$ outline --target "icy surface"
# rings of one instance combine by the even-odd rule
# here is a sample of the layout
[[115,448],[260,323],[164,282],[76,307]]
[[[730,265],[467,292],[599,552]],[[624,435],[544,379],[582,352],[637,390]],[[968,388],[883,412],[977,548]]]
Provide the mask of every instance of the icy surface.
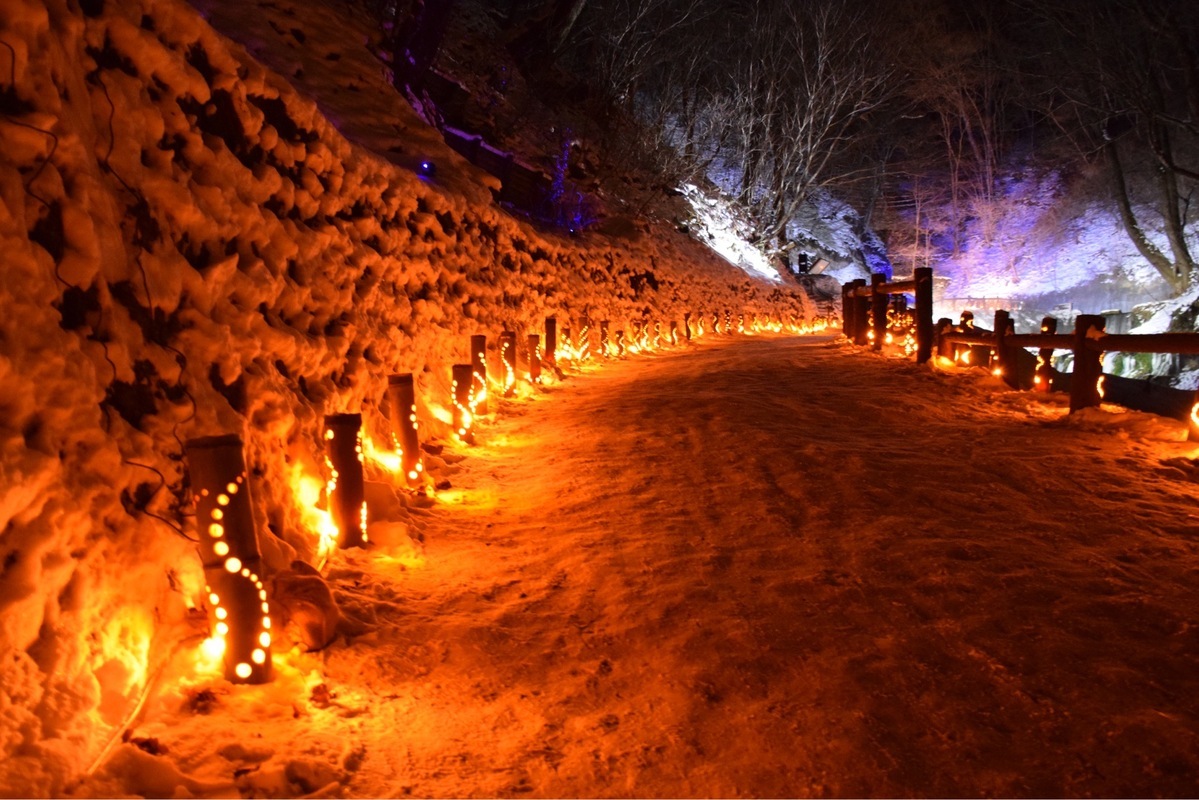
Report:
[[731,205],[718,195],[705,192],[693,184],[684,184],[682,190],[692,209],[698,237],[728,261],[755,276],[777,282],[782,280],[778,271],[766,256],[748,241],[752,233],[752,227],[735,213]]
[[154,789],[165,794],[392,796],[1178,796],[1191,794],[1199,775],[1199,619],[1196,450],[1179,423],[1105,407],[1067,418],[1065,398],[1013,393],[980,372],[925,367],[864,353],[826,338],[703,339],[687,350],[611,363],[499,407],[480,429],[478,447],[447,449],[454,485],[431,509],[390,507],[371,531],[375,549],[338,555],[327,570],[345,612],[360,622],[322,654],[280,654],[275,684],[236,688],[197,671],[193,651],[183,651],[164,675],[132,737],[84,790],[104,795]]

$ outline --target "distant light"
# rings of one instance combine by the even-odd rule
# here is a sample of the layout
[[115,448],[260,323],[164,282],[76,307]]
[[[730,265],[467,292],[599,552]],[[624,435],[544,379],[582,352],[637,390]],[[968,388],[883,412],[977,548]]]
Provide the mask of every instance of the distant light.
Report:
[[429,160],[423,160],[420,164],[420,173],[427,177],[431,177],[435,176],[437,169],[436,164]]

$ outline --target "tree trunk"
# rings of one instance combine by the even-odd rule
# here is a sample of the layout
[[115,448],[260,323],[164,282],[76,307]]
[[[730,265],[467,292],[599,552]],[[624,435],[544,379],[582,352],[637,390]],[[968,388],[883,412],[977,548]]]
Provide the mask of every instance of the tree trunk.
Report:
[[1138,251],[1162,276],[1176,293],[1181,293],[1186,287],[1186,280],[1164,254],[1149,240],[1140,226],[1132,209],[1122,166],[1119,156],[1117,142],[1108,139],[1103,146],[1111,169],[1115,196],[1124,228]]

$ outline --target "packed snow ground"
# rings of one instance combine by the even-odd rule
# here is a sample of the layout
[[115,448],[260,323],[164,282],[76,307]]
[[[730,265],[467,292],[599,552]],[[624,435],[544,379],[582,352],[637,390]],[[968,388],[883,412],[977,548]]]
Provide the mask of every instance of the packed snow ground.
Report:
[[1199,470],[1180,423],[1105,407],[1068,418],[1064,398],[1010,392],[983,374],[871,355],[826,337],[767,336],[701,339],[692,347],[610,363],[500,405],[479,429],[479,445],[442,453],[454,486],[428,508],[394,497],[385,483],[372,484],[372,550],[341,553],[326,570],[350,623],[334,646],[316,654],[279,653],[274,684],[238,688],[198,672],[195,645],[182,646],[128,736],[79,794],[434,796],[1194,796],[1199,789]]

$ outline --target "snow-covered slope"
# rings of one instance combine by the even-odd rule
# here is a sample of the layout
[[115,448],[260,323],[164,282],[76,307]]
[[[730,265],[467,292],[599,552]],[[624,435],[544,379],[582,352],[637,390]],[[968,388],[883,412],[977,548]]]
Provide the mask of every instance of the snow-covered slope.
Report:
[[436,412],[448,393],[450,364],[465,359],[467,334],[539,330],[544,318],[679,318],[688,310],[721,307],[805,312],[805,300],[752,280],[667,227],[631,240],[565,239],[538,232],[497,210],[455,155],[424,134],[419,148],[446,168],[429,181],[348,142],[313,102],[220,35],[181,0],[8,0],[0,10],[0,155],[0,523],[0,787],[12,794],[57,794],[92,761],[179,637],[204,584],[189,533],[181,441],[229,431],[244,435],[268,571],[314,555],[310,486],[323,484],[319,437],[322,414],[362,410],[370,437],[383,443],[386,424],[380,406],[389,372],[415,372],[427,436],[447,431]]
[[[1128,311],[1140,303],[1165,300],[1171,295],[1169,287],[1137,251],[1123,229],[1117,211],[1098,178],[1067,180],[1060,171],[1015,167],[1001,182],[999,196],[989,204],[979,203],[979,212],[966,225],[961,253],[941,252],[933,264],[939,275],[948,278],[938,311],[949,316],[970,305],[970,298],[1007,298],[1024,307],[1029,325],[1061,304],[1072,305],[1074,313],[1097,313],[1114,309]],[[1151,238],[1168,253],[1164,234],[1149,228]],[[1151,220],[1154,212],[1141,208],[1142,217]]]

